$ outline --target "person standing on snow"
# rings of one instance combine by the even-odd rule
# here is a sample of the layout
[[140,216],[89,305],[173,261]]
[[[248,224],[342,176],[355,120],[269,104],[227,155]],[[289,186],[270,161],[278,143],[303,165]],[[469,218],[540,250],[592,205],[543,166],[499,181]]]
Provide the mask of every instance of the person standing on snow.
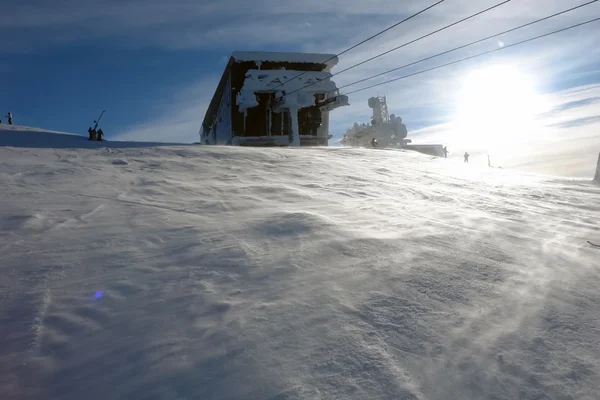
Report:
[[95,140],[96,138],[96,132],[91,128],[93,127],[90,127],[88,128],[89,140]]
[[443,149],[444,155],[444,157],[447,158],[448,153],[449,153],[447,148],[445,145]]
[[469,159],[470,155],[469,156],[468,152],[465,152],[464,157],[464,163],[469,163]]
[[101,130],[103,129],[99,129],[97,132],[97,139],[98,141],[102,141],[103,140],[102,138],[104,134],[105,133]]
[[10,112],[9,111],[7,116],[6,116],[8,119],[8,123],[9,125],[13,125],[12,113]]

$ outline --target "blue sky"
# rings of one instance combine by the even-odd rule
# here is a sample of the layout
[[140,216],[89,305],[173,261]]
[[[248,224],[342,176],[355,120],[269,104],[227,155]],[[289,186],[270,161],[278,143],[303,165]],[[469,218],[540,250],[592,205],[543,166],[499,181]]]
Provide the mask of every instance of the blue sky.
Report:
[[[130,49],[112,48],[109,41],[98,41],[93,44],[74,44],[67,47],[25,54],[12,54],[4,70],[4,75],[11,77],[3,82],[2,113],[11,110],[20,124],[36,126],[69,132],[84,132],[104,108],[108,110],[101,123],[105,131],[113,133],[132,125],[151,120],[168,109],[175,94],[185,89],[189,83],[197,80],[199,76],[212,74],[220,67],[218,61],[210,63],[205,60],[219,60],[220,55],[218,51],[199,52],[190,50],[180,50],[168,51],[156,48]],[[194,131],[187,137],[192,138]]]
[[[99,0],[50,2],[37,0],[1,1],[0,36],[0,71],[3,77],[0,87],[0,117],[12,110],[16,123],[83,134],[102,109],[108,109],[102,124],[108,139],[153,140],[195,142],[199,126],[229,54],[235,50],[338,52],[410,14],[435,2],[424,0],[405,1],[395,0],[308,0],[301,2],[266,0],[250,2],[244,0],[216,1]],[[543,112],[544,121],[529,150],[545,149],[516,161],[504,156],[506,164],[542,172],[581,175],[584,167],[600,150],[599,104],[585,100],[600,96],[600,58],[600,22],[595,23],[539,41],[350,96],[351,106],[333,111],[330,130],[338,137],[354,122],[368,121],[370,111],[365,102],[371,95],[386,94],[391,111],[403,117],[412,138],[447,143],[454,148],[467,146],[452,129],[461,84],[471,72],[499,65],[511,65],[532,79],[536,92],[552,102],[552,109]],[[416,60],[585,2],[585,0],[514,0],[490,12],[334,78],[339,85]],[[435,8],[341,57],[334,72],[499,2],[495,0],[447,0]],[[600,16],[600,2],[497,39],[507,44]],[[490,49],[499,44],[494,40],[401,71],[386,78],[395,77]],[[550,159],[579,158],[560,167],[548,167]],[[549,146],[562,149],[559,156],[547,152]],[[576,150],[583,142],[587,153],[582,157]],[[471,154],[490,150],[472,148]],[[568,100],[577,106],[561,107]],[[530,168],[532,157],[541,159]]]

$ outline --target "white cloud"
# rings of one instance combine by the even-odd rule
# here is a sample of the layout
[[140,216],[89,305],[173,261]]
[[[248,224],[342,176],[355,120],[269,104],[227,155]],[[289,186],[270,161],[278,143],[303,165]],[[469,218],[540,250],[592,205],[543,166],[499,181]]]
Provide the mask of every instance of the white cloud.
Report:
[[[168,2],[154,0],[88,1],[66,0],[59,2],[41,2],[37,0],[22,0],[4,9],[0,24],[0,32],[5,40],[3,51],[9,45],[32,48],[48,46],[55,41],[61,43],[99,36],[121,37],[127,45],[159,45],[169,48],[215,48],[225,45],[241,45],[248,43],[259,46],[277,43],[294,44],[299,47],[310,46],[329,46],[328,52],[338,50],[429,5],[435,1],[361,0],[308,0],[300,2],[273,0],[262,0],[251,2],[244,0],[231,0],[226,2],[215,0],[179,0]],[[474,32],[479,32],[530,20],[585,1],[545,1],[541,6],[537,0],[522,0],[511,2],[463,24],[452,28],[429,42],[450,44],[455,36],[468,37]],[[445,2],[382,36],[382,40],[386,41],[421,33],[454,21],[498,2],[498,0],[455,0]],[[592,5],[579,15],[588,15],[600,10],[600,6]],[[561,19],[566,22],[572,16],[566,16]]]

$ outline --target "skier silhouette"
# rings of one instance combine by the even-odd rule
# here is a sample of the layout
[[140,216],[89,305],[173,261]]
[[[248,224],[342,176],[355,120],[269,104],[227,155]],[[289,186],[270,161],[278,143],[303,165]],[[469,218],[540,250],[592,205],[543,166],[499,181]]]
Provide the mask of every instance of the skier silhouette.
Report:
[[464,163],[469,163],[469,159],[470,155],[466,152],[465,151],[464,158]]
[[444,157],[447,158],[448,153],[449,153],[447,148],[445,145],[443,149],[444,155]]
[[9,125],[13,125],[13,120],[11,111],[10,113],[9,111],[7,116],[6,116],[8,119],[8,123]]

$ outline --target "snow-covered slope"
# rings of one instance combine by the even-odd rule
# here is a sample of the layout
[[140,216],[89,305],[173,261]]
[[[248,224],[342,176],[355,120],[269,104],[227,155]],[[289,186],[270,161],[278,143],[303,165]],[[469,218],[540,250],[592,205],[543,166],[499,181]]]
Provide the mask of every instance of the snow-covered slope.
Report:
[[222,147],[165,147],[76,148],[68,138],[60,145],[0,147],[0,398],[7,399],[485,399],[595,399],[600,391],[600,251],[585,241],[599,242],[600,185],[588,181],[550,178],[468,166],[409,152],[338,148],[306,149],[267,149]]
[[7,147],[38,148],[78,148],[95,149],[108,147],[109,148],[134,148],[147,147],[166,146],[173,145],[168,143],[134,142],[103,140],[102,142],[94,141],[89,141],[87,134],[85,136],[70,133],[60,132],[31,127],[23,126],[0,124],[0,146]]
[[595,173],[594,180],[600,183],[600,153],[598,157],[597,165]]

